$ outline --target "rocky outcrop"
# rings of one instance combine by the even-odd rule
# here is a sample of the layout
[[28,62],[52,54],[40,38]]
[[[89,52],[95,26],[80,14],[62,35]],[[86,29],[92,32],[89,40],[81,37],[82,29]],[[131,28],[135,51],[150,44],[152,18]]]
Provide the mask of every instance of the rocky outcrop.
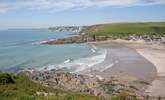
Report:
[[53,72],[49,71],[43,72],[35,71],[31,72],[27,71],[22,72],[32,80],[37,83],[39,83],[43,85],[48,87],[55,88],[63,89],[67,91],[78,92],[88,94],[94,95],[96,96],[100,96],[105,94],[100,87],[99,79],[95,77],[89,77],[85,75],[80,75],[74,74],[63,72]]
[[94,39],[86,35],[74,35],[76,36],[72,36],[64,38],[52,40],[41,43],[43,44],[47,44],[51,45],[56,44],[66,44],[79,43],[85,43],[90,41],[94,41]]
[[[128,93],[135,94],[137,93],[138,89],[134,86],[124,83],[122,83],[119,81],[113,78],[108,80],[101,79],[101,80],[95,76],[80,75],[71,73],[63,72],[49,71],[39,72],[41,71],[36,71],[32,70],[34,71],[24,71],[20,73],[22,73],[29,77],[31,80],[35,82],[43,85],[49,87],[53,88],[62,89],[67,91],[76,92],[80,93],[93,95],[98,96],[102,96],[106,98],[108,98],[113,95],[116,95],[123,92],[123,91]],[[56,94],[38,92],[37,95],[54,95]]]

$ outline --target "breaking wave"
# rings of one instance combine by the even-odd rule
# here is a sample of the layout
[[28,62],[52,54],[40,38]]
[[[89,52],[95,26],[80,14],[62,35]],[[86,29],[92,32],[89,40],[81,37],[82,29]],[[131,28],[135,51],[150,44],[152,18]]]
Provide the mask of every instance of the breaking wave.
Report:
[[86,57],[81,58],[76,60],[70,59],[66,59],[63,63],[56,65],[50,65],[42,67],[40,70],[50,70],[55,69],[53,70],[65,69],[70,71],[68,72],[77,73],[83,71],[90,68],[95,65],[100,63],[103,62],[106,57],[107,52],[106,49],[98,49],[94,47],[94,49],[92,46],[91,50],[93,54],[94,52],[94,55]]

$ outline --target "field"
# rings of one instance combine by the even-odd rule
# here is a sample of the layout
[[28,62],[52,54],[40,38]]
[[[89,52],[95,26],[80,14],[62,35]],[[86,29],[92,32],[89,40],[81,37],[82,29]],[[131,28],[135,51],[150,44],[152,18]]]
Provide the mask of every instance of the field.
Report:
[[165,22],[149,22],[145,23],[120,23],[106,24],[94,25],[89,27],[85,30],[84,31],[84,32],[90,34],[88,35],[104,36],[122,37],[124,36],[137,35],[165,35]]

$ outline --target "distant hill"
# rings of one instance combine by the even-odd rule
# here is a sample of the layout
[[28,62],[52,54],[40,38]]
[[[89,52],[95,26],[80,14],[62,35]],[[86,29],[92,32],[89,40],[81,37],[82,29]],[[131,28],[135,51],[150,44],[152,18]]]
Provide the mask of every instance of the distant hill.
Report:
[[146,22],[142,23],[118,23],[106,24],[102,24],[90,26],[83,30],[83,31],[81,32],[86,33],[90,35],[103,36],[114,36],[119,37],[133,35],[133,34],[138,35],[165,35],[165,22]]

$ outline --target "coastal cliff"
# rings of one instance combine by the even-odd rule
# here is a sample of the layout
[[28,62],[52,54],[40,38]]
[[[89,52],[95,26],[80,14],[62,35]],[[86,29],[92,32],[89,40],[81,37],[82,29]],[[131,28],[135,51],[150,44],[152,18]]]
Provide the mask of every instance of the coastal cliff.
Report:
[[142,40],[147,43],[156,44],[165,44],[165,23],[163,22],[149,22],[147,23],[120,23],[108,24],[104,24],[80,27],[62,27],[50,28],[50,30],[59,31],[76,32],[77,34],[76,36],[72,36],[65,38],[53,40],[47,41],[42,44],[66,44],[77,43],[81,43],[97,41],[113,40],[120,39],[132,41],[135,41]]

